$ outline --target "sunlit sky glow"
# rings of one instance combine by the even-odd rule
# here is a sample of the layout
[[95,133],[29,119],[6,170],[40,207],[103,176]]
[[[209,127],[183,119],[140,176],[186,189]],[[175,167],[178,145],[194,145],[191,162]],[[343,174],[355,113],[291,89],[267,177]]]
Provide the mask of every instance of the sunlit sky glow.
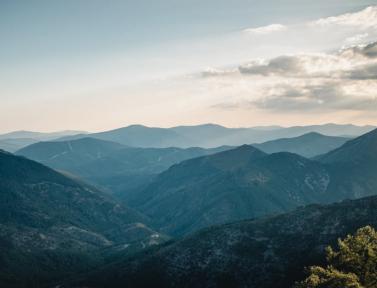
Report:
[[377,21],[377,1],[351,0],[303,1],[201,0],[108,1],[90,0],[44,1],[0,1],[0,132],[19,130],[49,131],[71,129],[93,131],[105,130],[133,124],[163,127],[204,123],[216,123],[231,127],[242,126],[279,125],[283,126],[329,123],[377,124]]

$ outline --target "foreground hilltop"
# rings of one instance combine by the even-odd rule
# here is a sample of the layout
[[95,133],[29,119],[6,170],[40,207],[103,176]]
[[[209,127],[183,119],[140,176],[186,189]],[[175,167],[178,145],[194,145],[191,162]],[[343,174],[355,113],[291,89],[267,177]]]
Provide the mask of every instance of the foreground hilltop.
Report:
[[315,264],[321,264],[325,261],[324,248],[328,245],[333,245],[338,238],[354,232],[360,227],[367,225],[377,227],[377,196],[325,206],[316,205],[300,208],[293,212],[273,217],[264,218],[257,220],[246,221],[209,228],[172,243],[157,247],[130,259],[119,260],[94,273],[86,276],[84,280],[74,283],[68,284],[67,287],[128,287],[132,288],[151,287],[178,287],[182,288],[201,287],[215,287],[284,288],[291,287],[294,282],[304,277],[304,267]]
[[0,286],[4,287],[21,286],[28,282],[32,286],[40,287],[44,281],[51,280],[97,265],[101,258],[98,252],[105,248],[110,249],[121,246],[127,251],[135,251],[152,244],[160,243],[160,234],[143,224],[148,221],[144,216],[120,204],[99,190],[66,177],[59,173],[36,162],[4,152],[0,151],[0,262]]

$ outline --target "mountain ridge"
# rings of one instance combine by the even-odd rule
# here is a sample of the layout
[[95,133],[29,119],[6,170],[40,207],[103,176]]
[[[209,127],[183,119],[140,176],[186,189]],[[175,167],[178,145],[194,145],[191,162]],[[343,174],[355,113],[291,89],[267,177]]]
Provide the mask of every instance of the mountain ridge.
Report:
[[267,153],[285,152],[289,152],[298,154],[305,157],[310,158],[320,155],[324,154],[337,148],[341,146],[351,138],[344,137],[328,136],[321,134],[317,132],[310,132],[296,137],[288,138],[284,138],[273,140],[258,144],[251,144],[255,147],[258,148]]
[[[205,124],[193,126],[179,126],[168,128],[149,127],[142,125],[133,125],[112,130],[88,134],[92,137],[121,143],[128,146],[163,148],[175,146],[180,148],[195,147],[211,148],[224,145],[233,146],[238,146],[247,143],[259,143],[274,140],[281,138],[289,138],[296,137],[309,132],[316,132],[330,136],[358,136],[367,132],[375,128],[374,126],[364,126],[329,124],[305,126],[281,127],[276,127],[236,128],[229,128],[215,124]],[[83,137],[83,135],[78,135],[60,138],[58,141],[67,140],[71,140]]]
[[355,232],[358,228],[368,225],[377,228],[377,196],[355,200],[349,200],[329,205],[311,205],[299,208],[289,213],[253,220],[249,220],[206,228],[193,234],[165,244],[130,258],[120,259],[99,270],[85,276],[80,280],[69,283],[62,287],[130,287],[134,288],[149,287],[164,287],[168,288],[179,287],[217,287],[238,288],[242,287],[259,288],[291,287],[297,281],[303,279],[306,267],[325,263],[325,246],[334,245],[338,239]]
[[252,218],[272,213],[284,212],[311,201],[322,202],[327,199],[326,192],[330,176],[320,163],[310,160],[298,155],[286,152],[267,154],[250,145],[244,145],[235,149],[226,151],[211,155],[188,160],[173,166],[161,174],[150,184],[133,198],[127,199],[128,203],[154,220],[155,225],[167,233],[174,235],[182,235],[207,226],[248,218]]

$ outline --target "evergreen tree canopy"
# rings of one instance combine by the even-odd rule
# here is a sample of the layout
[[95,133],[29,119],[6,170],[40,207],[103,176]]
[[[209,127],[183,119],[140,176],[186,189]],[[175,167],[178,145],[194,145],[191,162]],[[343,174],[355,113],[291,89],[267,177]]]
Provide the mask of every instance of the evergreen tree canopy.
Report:
[[296,288],[377,288],[377,233],[370,225],[360,229],[353,235],[348,235],[344,240],[338,239],[338,246],[336,250],[330,247],[326,249],[328,266],[324,268],[317,266],[309,267],[309,276],[303,281],[297,284]]

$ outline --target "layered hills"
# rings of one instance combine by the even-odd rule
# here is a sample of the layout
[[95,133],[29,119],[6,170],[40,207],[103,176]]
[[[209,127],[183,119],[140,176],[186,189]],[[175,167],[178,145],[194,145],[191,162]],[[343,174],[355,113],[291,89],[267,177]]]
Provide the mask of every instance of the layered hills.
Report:
[[284,152],[267,154],[251,146],[245,145],[235,149],[199,158],[188,160],[173,166],[161,174],[142,191],[133,198],[128,199],[131,206],[152,218],[155,225],[164,231],[173,235],[180,235],[189,233],[203,227],[276,213],[287,212],[298,206],[314,203],[329,203],[346,199],[354,199],[376,194],[377,188],[377,163],[376,158],[377,136],[377,129],[348,142],[339,148],[324,155],[315,160],[311,160],[295,154]]

